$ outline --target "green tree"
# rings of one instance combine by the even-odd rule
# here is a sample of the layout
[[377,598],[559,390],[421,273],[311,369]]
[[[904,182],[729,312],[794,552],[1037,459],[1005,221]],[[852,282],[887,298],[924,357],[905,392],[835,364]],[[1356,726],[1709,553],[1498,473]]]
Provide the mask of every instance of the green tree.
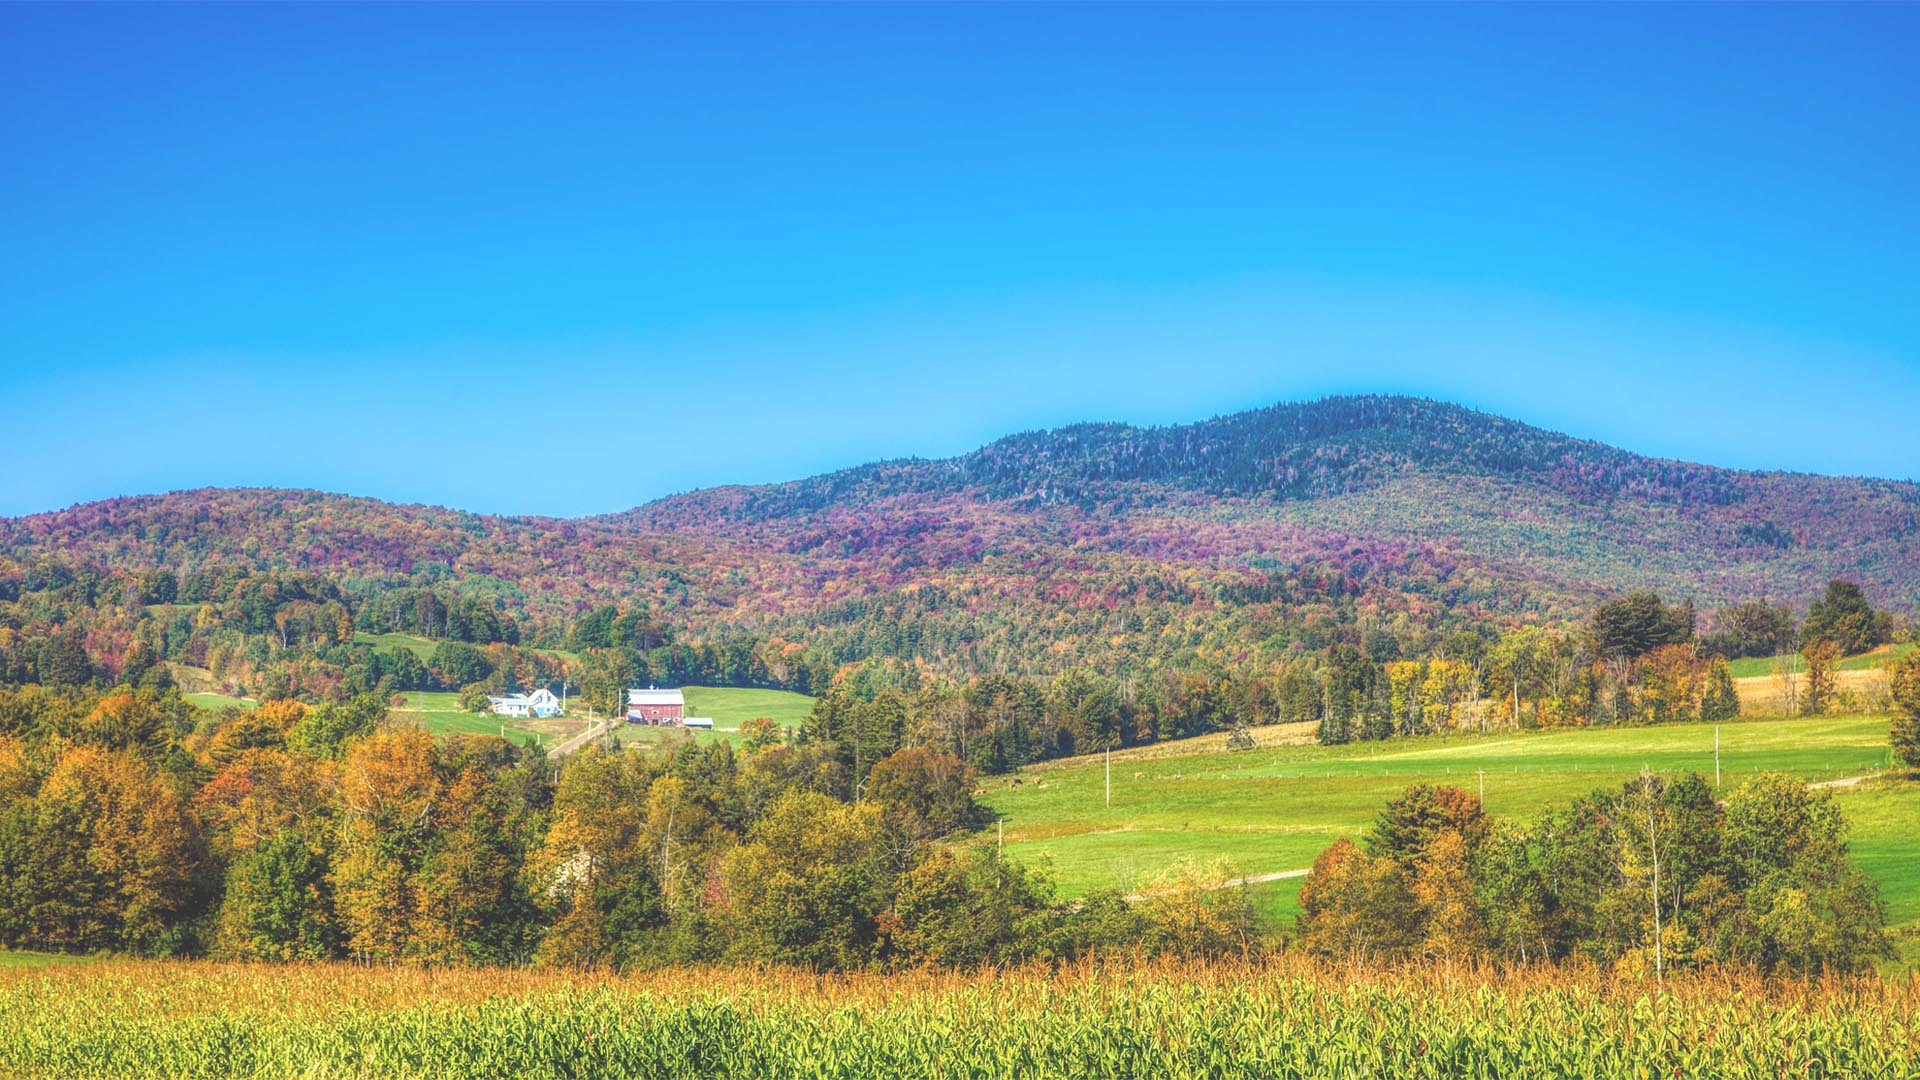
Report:
[[891,905],[879,921],[886,940],[889,966],[900,968],[928,966],[965,970],[988,964],[1006,965],[1050,949],[1046,924],[1051,921],[1053,898],[1051,884],[1040,874],[1002,857],[997,848],[977,846],[957,850],[932,850],[896,883]]
[[1890,747],[1895,761],[1910,767],[1920,767],[1920,651],[1913,651],[1901,658],[1890,671],[1890,683],[1895,709],[1890,732]]
[[49,636],[41,646],[36,669],[38,681],[51,686],[75,686],[84,684],[92,677],[93,667],[83,645],[84,634],[78,629],[67,629]]
[[1382,809],[1365,839],[1367,853],[1374,857],[1391,859],[1411,874],[1426,857],[1428,848],[1439,835],[1450,832],[1462,836],[1471,851],[1490,827],[1477,798],[1455,787],[1418,784],[1409,787]]
[[1700,706],[1700,719],[1704,722],[1719,722],[1736,718],[1740,711],[1740,703],[1727,663],[1723,658],[1715,657],[1710,664]]
[[794,964],[818,970],[845,970],[863,967],[875,960],[880,939],[880,916],[888,907],[891,879],[881,837],[878,806],[852,806],[818,794],[795,791],[782,796],[752,828],[747,842],[727,853],[719,868],[726,901],[714,914],[732,958]]
[[1692,639],[1694,632],[1694,611],[1690,601],[1676,606],[1665,605],[1657,594],[1642,592],[1604,603],[1595,611],[1592,628],[1601,657],[1637,657],[1664,645],[1682,644]]
[[1849,581],[1835,580],[1828,583],[1824,595],[1812,604],[1802,627],[1803,638],[1808,642],[1831,641],[1842,656],[1861,653],[1883,642],[1889,621],[1874,612],[1859,585]]
[[597,648],[588,651],[584,657],[584,668],[581,687],[582,695],[592,709],[605,716],[619,716],[625,711],[627,690],[637,681],[634,662],[626,650],[615,648]]
[[1226,746],[1229,751],[1243,751],[1257,749],[1257,742],[1243,717],[1235,716],[1229,728]]
[[437,673],[443,686],[462,687],[485,680],[494,673],[493,665],[484,651],[469,644],[457,641],[443,641],[435,649],[428,666]]
[[341,937],[332,912],[326,860],[298,830],[288,829],[272,834],[260,845],[236,858],[228,869],[218,923],[216,949],[222,955],[238,959],[277,961],[315,961],[333,958],[338,952]]
[[1864,971],[1876,959],[1893,953],[1884,929],[1885,908],[1878,896],[1878,885],[1851,860],[1845,839],[1846,823],[1830,790],[1811,790],[1800,780],[1783,774],[1763,773],[1739,787],[1726,798],[1724,847],[1731,857],[1731,873],[1744,887],[1743,911],[1752,939],[1745,956],[1764,967],[1782,967],[1807,973]]
[[1784,650],[1791,652],[1797,633],[1792,609],[1784,604],[1775,604],[1765,599],[1742,601],[1717,613],[1715,630],[1704,644],[1709,649],[1732,658],[1773,656]]
[[344,704],[327,703],[309,710],[287,733],[286,742],[289,747],[316,757],[339,758],[350,741],[372,735],[387,718],[387,706],[376,693],[358,694]]

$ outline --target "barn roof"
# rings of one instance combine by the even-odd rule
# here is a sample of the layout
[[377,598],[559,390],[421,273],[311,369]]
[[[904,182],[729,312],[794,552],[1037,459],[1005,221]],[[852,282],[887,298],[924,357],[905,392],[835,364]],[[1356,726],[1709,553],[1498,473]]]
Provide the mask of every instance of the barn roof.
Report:
[[628,689],[628,705],[678,705],[684,707],[685,702],[683,692],[678,689],[644,689]]

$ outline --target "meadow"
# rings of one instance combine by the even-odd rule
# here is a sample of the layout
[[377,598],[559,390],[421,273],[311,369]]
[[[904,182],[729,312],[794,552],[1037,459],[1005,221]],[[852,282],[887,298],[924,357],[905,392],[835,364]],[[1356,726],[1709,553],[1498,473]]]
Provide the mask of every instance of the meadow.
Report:
[[[1865,671],[1881,669],[1916,648],[1911,642],[1881,646],[1868,652],[1842,658],[1834,665],[1837,671]],[[1775,676],[1775,660],[1770,657],[1748,657],[1729,661],[1728,670],[1735,679]],[[1786,658],[1789,671],[1800,674],[1804,669],[1804,663],[1798,653]]]
[[255,699],[247,697],[236,697],[215,692],[195,692],[182,695],[190,702],[199,708],[215,711],[225,708],[237,708],[247,712],[257,707],[258,703]]
[[580,731],[585,726],[584,709],[570,709],[568,717],[546,719],[510,718],[488,713],[469,713],[459,707],[459,693],[408,691],[402,694],[406,704],[390,709],[389,716],[395,723],[412,723],[432,735],[465,734],[502,735],[517,743],[532,737],[538,745],[555,741]]
[[[1183,858],[1223,862],[1237,876],[1301,870],[1339,836],[1359,837],[1386,802],[1412,783],[1450,784],[1483,796],[1488,813],[1525,819],[1573,796],[1622,784],[1647,766],[1667,776],[1690,771],[1714,778],[1715,726],[1692,724],[1651,727],[1573,729],[1493,735],[1443,735],[1332,747],[1311,745],[1309,725],[1258,730],[1263,746],[1234,753],[1215,740],[1184,754],[1178,743],[1113,754],[1111,806],[1106,803],[1104,762],[1096,755],[1028,767],[1016,776],[984,778],[978,798],[998,814],[1009,854],[1050,865],[1065,895],[1108,886],[1131,891]],[[1869,778],[1832,789],[1853,824],[1852,844],[1864,867],[1881,881],[1893,925],[1920,923],[1920,792],[1920,782],[1877,778],[1889,767],[1886,718],[1851,715],[1837,718],[1740,721],[1719,726],[1721,781],[1730,786],[1760,770],[1782,771],[1815,782]],[[1289,916],[1300,881],[1294,877],[1255,886],[1256,905],[1272,920]]]
[[808,1077],[1391,1077],[1413,1080],[1461,1077],[1908,1078],[1920,1071],[1920,984],[1838,980],[1813,984],[1740,975],[1670,979],[1664,990],[1578,971],[1330,970],[1284,957],[1214,966],[1123,962],[1064,970],[828,977],[763,970],[664,970],[621,977],[514,970],[388,969],[333,965],[275,967],[159,962],[0,970],[0,1076],[93,1078],[180,1077],[605,1078]]

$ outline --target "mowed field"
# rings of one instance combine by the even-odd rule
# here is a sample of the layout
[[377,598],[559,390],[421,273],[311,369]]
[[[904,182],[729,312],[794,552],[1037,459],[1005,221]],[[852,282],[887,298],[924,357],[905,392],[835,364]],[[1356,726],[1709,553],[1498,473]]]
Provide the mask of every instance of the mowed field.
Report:
[[692,686],[683,688],[686,699],[688,716],[712,718],[715,725],[711,731],[642,725],[623,725],[617,735],[623,745],[651,745],[674,739],[690,737],[702,741],[739,741],[739,727],[748,720],[764,716],[772,719],[781,727],[790,731],[798,728],[812,709],[813,697],[791,691],[764,689]]
[[503,735],[516,743],[530,737],[541,743],[550,743],[583,730],[587,721],[585,709],[569,709],[570,716],[547,719],[515,719],[487,713],[473,713],[460,710],[457,693],[408,691],[401,694],[407,704],[389,711],[390,720],[413,724],[432,735],[467,734]]
[[[1240,876],[1304,869],[1337,837],[1360,837],[1386,802],[1412,783],[1451,784],[1484,796],[1488,813],[1526,819],[1571,796],[1622,784],[1647,766],[1666,776],[1695,771],[1713,780],[1715,727],[1698,725],[1532,732],[1501,736],[1447,735],[1327,748],[1311,745],[1309,724],[1260,731],[1265,746],[1231,753],[1217,740],[1182,755],[1175,744],[1113,754],[1111,806],[1105,805],[1103,762],[1096,756],[1028,767],[1017,776],[984,778],[980,798],[1001,816],[1008,851],[1019,858],[1050,863],[1064,894],[1116,886],[1131,892],[1183,857],[1225,861]],[[1735,722],[1719,726],[1723,783],[1734,786],[1758,770],[1779,770],[1814,782],[1865,776],[1869,780],[1833,789],[1853,824],[1853,848],[1865,868],[1882,882],[1893,925],[1920,923],[1920,781],[1878,777],[1889,766],[1886,717],[1853,717]],[[1253,886],[1257,905],[1272,919],[1290,916],[1300,880],[1293,878]]]
[[[1882,669],[1917,647],[1912,643],[1900,643],[1882,646],[1868,652],[1842,658],[1835,666],[1838,671],[1861,671]],[[1775,659],[1767,657],[1749,657],[1728,662],[1729,673],[1736,679],[1771,676],[1775,674]],[[1788,657],[1788,668],[1795,673],[1802,671],[1804,666],[1801,658],[1798,654]]]
[[232,707],[251,712],[258,704],[253,698],[241,698],[213,692],[183,693],[186,699],[199,708],[216,711],[223,708]]

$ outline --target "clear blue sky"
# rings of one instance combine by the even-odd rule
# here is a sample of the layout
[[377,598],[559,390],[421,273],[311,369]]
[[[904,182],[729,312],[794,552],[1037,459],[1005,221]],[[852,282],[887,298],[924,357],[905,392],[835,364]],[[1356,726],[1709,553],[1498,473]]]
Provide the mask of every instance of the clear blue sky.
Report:
[[1014,430],[1096,418],[1166,423],[1336,391],[1404,391],[1444,397],[1637,450],[1728,465],[1917,477],[1920,455],[1920,6],[893,6],[12,6],[0,19],[0,514],[32,513],[98,497],[215,484],[290,485],[512,513],[593,514],[702,485],[785,479],[880,457],[953,454]]

